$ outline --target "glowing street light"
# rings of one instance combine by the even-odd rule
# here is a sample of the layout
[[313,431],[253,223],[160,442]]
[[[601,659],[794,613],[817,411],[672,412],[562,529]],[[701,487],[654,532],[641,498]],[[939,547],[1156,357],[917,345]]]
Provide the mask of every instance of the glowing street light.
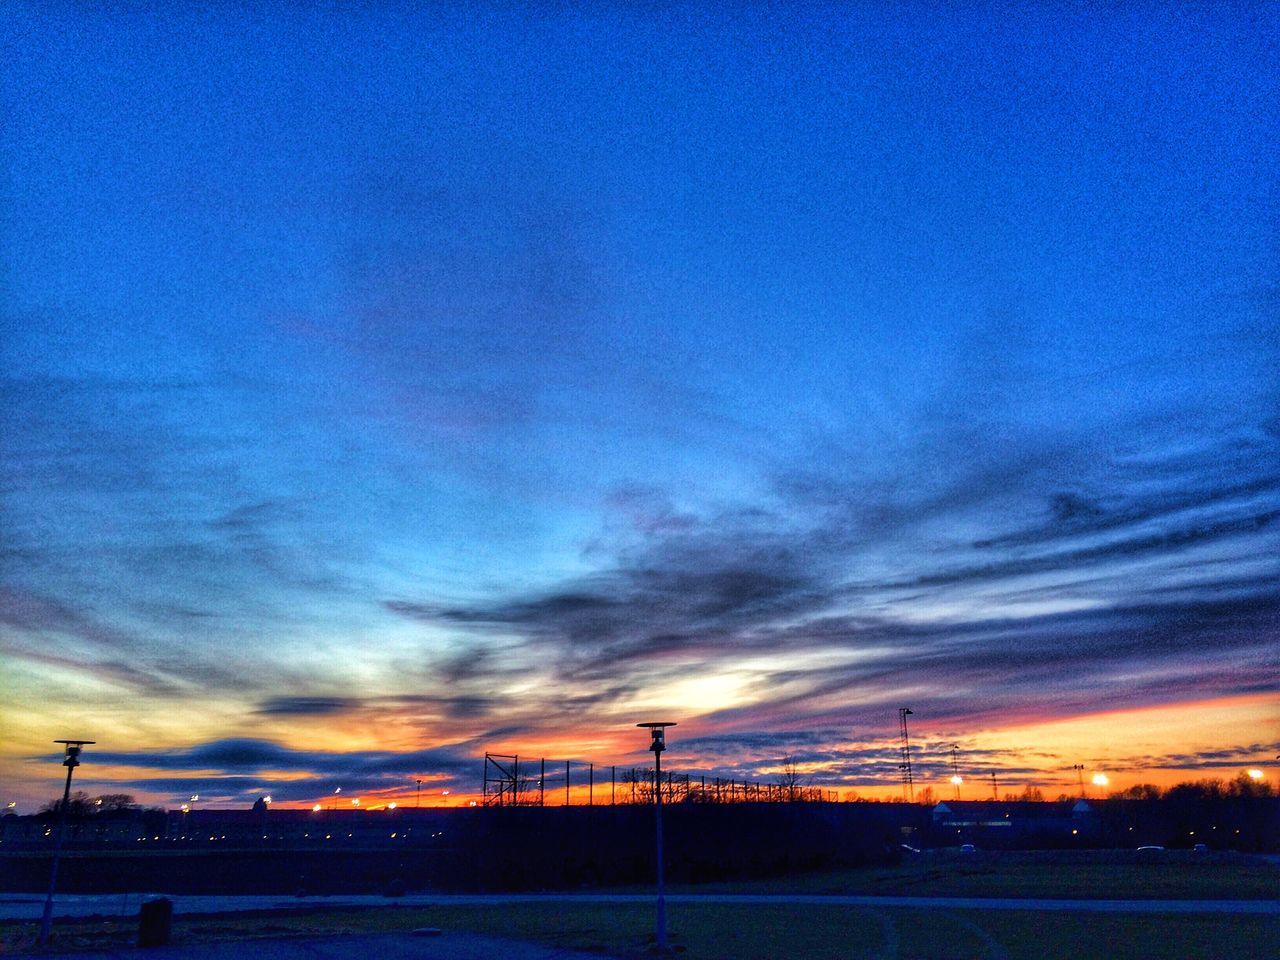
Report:
[[655,759],[654,786],[655,802],[656,863],[656,948],[658,952],[666,952],[666,931],[662,807],[662,789],[660,763],[660,755],[665,749],[665,728],[677,725],[673,722],[646,722],[637,724],[637,727],[650,729],[651,738],[650,750],[654,753]]
[[1251,768],[1246,772],[1249,778],[1255,781],[1261,781],[1264,777],[1264,772],[1258,768]]
[[320,812],[323,806],[319,803],[315,803],[312,808],[312,812]]
[[64,745],[64,757],[63,764],[67,769],[63,800],[60,809],[58,830],[53,851],[50,883],[43,911],[37,944],[47,947],[50,937],[53,903],[58,874],[59,858],[63,841],[71,785],[74,768],[80,764],[79,756],[84,745],[92,745],[95,741],[71,740],[54,740]]
[[1093,785],[1100,787],[1105,787],[1109,785],[1109,779],[1107,775],[1103,773],[1097,773],[1092,776],[1091,781]]

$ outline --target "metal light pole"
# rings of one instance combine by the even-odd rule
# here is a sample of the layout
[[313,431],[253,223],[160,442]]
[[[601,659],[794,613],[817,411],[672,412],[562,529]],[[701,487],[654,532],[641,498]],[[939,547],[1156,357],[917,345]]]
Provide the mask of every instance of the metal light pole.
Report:
[[1077,772],[1080,796],[1083,800],[1085,796],[1085,790],[1083,782],[1083,774],[1084,766],[1081,764],[1074,764],[1073,769]]
[[79,755],[83,746],[94,744],[94,741],[74,740],[54,740],[65,745],[63,765],[67,767],[67,771],[62,804],[60,810],[59,823],[53,853],[49,888],[43,910],[38,939],[39,946],[47,946],[50,938],[53,903],[56,888],[60,853],[63,842],[71,784],[74,768],[79,765]]
[[654,786],[655,798],[656,870],[656,909],[655,930],[656,948],[660,953],[667,950],[666,935],[663,828],[662,813],[662,792],[660,756],[665,749],[665,728],[677,725],[673,722],[646,722],[637,724],[637,727],[649,729],[651,734],[651,744],[649,749],[654,753],[655,759]]
[[416,801],[415,806],[420,808],[420,803],[421,789],[422,779],[416,779],[417,791]]

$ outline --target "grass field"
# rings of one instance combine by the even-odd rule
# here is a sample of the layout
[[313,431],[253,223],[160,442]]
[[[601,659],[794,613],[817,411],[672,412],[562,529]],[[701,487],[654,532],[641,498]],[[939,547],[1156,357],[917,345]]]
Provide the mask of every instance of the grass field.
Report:
[[758,880],[675,886],[673,892],[773,893],[1093,899],[1274,899],[1280,896],[1280,865],[1255,857],[1230,854],[1195,854],[1189,851],[1172,851],[1147,857],[1125,852],[1096,851],[1089,855],[1074,853],[1016,852],[959,854],[954,851],[938,851],[914,856],[897,867],[813,873]]
[[[669,911],[671,941],[688,960],[908,960],[958,960],[964,958],[1024,960],[1196,960],[1200,958],[1244,958],[1270,960],[1280,957],[1280,917],[1080,914],[991,911],[883,909],[801,905],[743,906],[672,904]],[[176,920],[175,943],[265,937],[404,932],[426,925],[453,931],[469,931],[628,958],[648,956],[653,911],[644,906],[528,904],[487,907],[388,908],[300,915]],[[61,950],[117,948],[132,941],[132,925],[58,924],[57,941]],[[11,929],[6,948],[21,951],[35,931]]]
[[[834,905],[735,905],[671,903],[668,910],[672,941],[689,960],[859,960],[957,960],[963,958],[1022,960],[1145,960],[1209,958],[1280,960],[1280,918],[1274,916],[1077,913],[850,907]],[[896,868],[848,871],[679,889],[683,892],[783,893],[1072,898],[1275,899],[1280,867],[1253,857],[1172,855],[1147,861],[1130,856],[1018,854],[930,855]],[[653,918],[650,906],[633,904],[615,906],[546,903],[491,906],[384,907],[365,910],[175,919],[174,942],[409,931],[422,925],[527,940],[625,958],[646,956]],[[116,921],[58,923],[56,936],[62,950],[125,946],[133,940],[135,923]],[[0,952],[25,950],[35,935],[34,924],[1,927]]]

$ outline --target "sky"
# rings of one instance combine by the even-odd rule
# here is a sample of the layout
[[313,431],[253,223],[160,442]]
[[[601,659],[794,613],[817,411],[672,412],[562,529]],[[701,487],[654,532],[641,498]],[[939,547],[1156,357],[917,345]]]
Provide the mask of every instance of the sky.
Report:
[[241,806],[264,792],[289,805],[345,794],[458,803],[479,791],[485,752],[629,767],[649,762],[641,720],[677,720],[663,765],[678,772],[770,782],[789,758],[810,784],[866,797],[900,795],[898,708],[910,707],[916,789],[948,790],[953,744],[969,790],[1074,792],[1079,764],[1121,786],[1234,775],[1259,764],[1280,784],[1280,251],[1277,218],[1280,18],[1273,4],[504,5],[99,6],[18,2],[4,7],[0,332],[0,800],[34,808],[62,786],[56,737],[91,738],[76,785],[171,806],[198,792],[207,804]]

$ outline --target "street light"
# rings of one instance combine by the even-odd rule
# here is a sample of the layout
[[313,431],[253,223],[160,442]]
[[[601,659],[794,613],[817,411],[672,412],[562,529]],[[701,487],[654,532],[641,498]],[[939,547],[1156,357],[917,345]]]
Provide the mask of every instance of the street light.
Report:
[[666,952],[666,927],[663,848],[662,795],[660,756],[665,749],[665,728],[678,725],[674,722],[643,722],[636,727],[649,729],[651,736],[650,750],[654,753],[655,759],[654,788],[655,797],[656,871],[656,949],[660,952]]
[[1097,773],[1092,776],[1091,781],[1093,785],[1100,787],[1105,787],[1109,785],[1109,777],[1103,773]]
[[1258,768],[1252,768],[1247,771],[1249,778],[1255,781],[1261,781],[1264,777],[1264,772]]
[[79,756],[84,745],[93,745],[95,741],[75,740],[54,740],[64,745],[64,757],[63,764],[67,769],[63,801],[60,809],[59,824],[54,847],[49,888],[43,910],[38,940],[38,945],[47,946],[50,937],[53,902],[56,887],[60,854],[64,835],[71,784],[74,768],[80,764]]

